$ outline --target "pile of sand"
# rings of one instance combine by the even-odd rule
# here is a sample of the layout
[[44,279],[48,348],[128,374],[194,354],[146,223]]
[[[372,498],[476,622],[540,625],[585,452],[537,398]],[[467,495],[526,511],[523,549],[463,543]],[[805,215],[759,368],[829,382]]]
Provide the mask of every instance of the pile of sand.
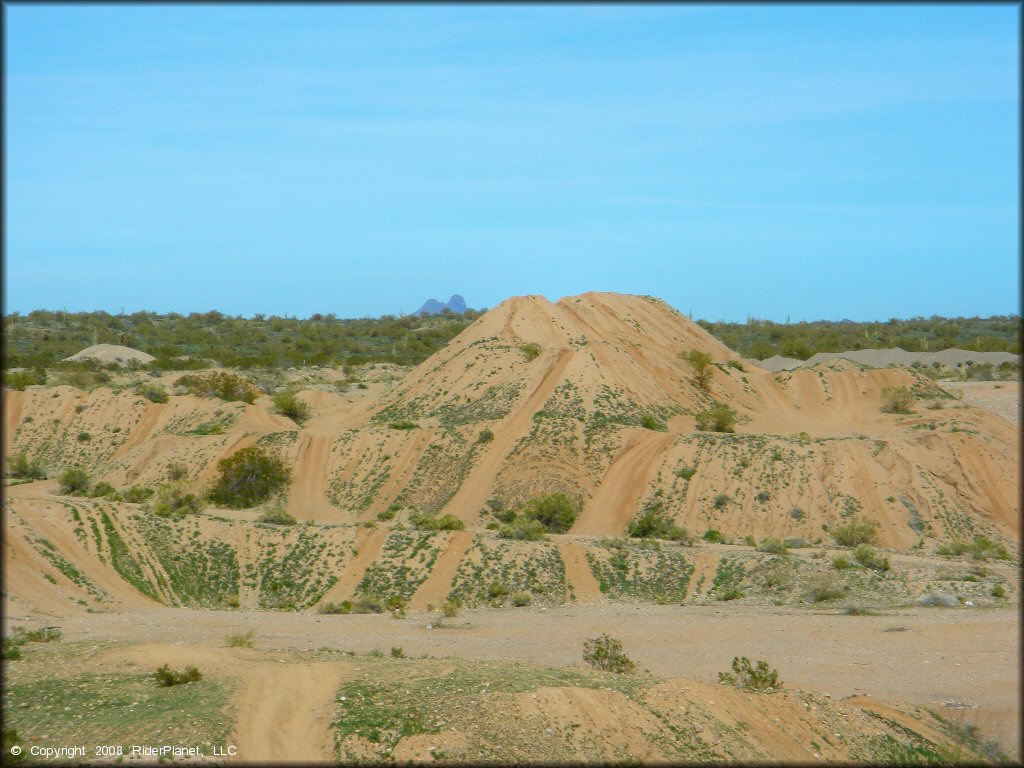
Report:
[[874,368],[882,368],[892,366],[910,367],[915,362],[929,366],[935,363],[951,368],[958,367],[968,362],[998,365],[1004,362],[1019,363],[1020,357],[1011,353],[1003,352],[979,352],[954,348],[944,350],[937,352],[908,352],[899,348],[892,349],[869,349],[840,352],[819,352],[804,361],[776,355],[761,361],[750,359],[745,361],[773,372],[803,367],[812,367],[820,363],[839,358],[843,358]]
[[88,359],[98,360],[104,363],[118,363],[123,364],[133,360],[143,364],[153,361],[155,357],[139,350],[124,346],[108,344],[98,344],[89,347],[72,356],[65,359],[67,361],[82,361]]

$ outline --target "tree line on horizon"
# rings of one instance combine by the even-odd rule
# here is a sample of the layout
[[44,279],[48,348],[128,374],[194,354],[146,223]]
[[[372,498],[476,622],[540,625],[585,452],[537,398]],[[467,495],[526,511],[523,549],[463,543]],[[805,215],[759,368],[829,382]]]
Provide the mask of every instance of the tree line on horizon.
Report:
[[[48,368],[89,346],[100,343],[123,345],[147,352],[157,359],[145,367],[160,370],[178,370],[205,367],[212,361],[229,368],[357,365],[368,362],[385,362],[415,366],[440,349],[484,312],[470,309],[460,315],[447,311],[438,315],[343,319],[317,313],[306,319],[259,315],[249,318],[225,315],[216,311],[189,314],[142,312],[114,315],[102,311],[71,313],[38,309],[26,314],[12,313],[3,317],[3,368]],[[953,347],[976,351],[1003,351],[1020,355],[1020,316],[932,318],[891,319],[884,322],[818,321],[788,324],[750,318],[744,323],[697,320],[698,324],[731,349],[748,358],[765,359],[776,354],[804,360],[818,352],[897,347],[914,352],[936,351]]]

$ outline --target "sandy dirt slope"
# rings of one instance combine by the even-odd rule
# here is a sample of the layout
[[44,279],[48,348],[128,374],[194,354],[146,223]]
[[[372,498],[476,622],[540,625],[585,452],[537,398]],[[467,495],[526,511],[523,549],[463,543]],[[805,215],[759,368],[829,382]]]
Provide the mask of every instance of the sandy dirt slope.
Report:
[[336,602],[351,597],[371,564],[376,561],[389,533],[388,529],[380,527],[372,529],[358,529],[356,537],[357,554],[348,563],[338,581],[324,596],[321,603]]
[[580,541],[576,541],[563,537],[558,537],[558,547],[564,563],[567,585],[571,588],[571,592],[577,602],[591,602],[603,599],[599,586],[587,561],[585,547]]
[[466,522],[474,521],[477,513],[490,497],[495,478],[503,466],[506,458],[522,435],[532,426],[533,414],[540,409],[558,383],[573,354],[570,349],[561,349],[552,355],[540,358],[533,364],[543,366],[543,372],[523,403],[512,411],[511,415],[494,429],[495,437],[456,494],[446,506],[445,511],[454,515]]
[[3,393],[3,405],[4,417],[3,452],[5,457],[10,456],[14,440],[14,434],[21,422],[23,405],[25,396],[24,392],[4,388]]
[[298,520],[334,521],[339,515],[327,498],[325,493],[329,471],[331,440],[330,435],[304,432],[299,439],[294,471],[288,499],[288,512]]
[[577,535],[622,535],[637,512],[639,505],[658,466],[657,456],[676,439],[676,435],[637,430],[625,440],[623,447],[615,458],[597,490],[573,525],[572,532]]
[[428,605],[440,605],[446,600],[451,589],[453,580],[460,562],[473,542],[473,534],[468,531],[454,531],[446,549],[439,555],[429,576],[418,588],[409,601],[410,610],[422,610]]

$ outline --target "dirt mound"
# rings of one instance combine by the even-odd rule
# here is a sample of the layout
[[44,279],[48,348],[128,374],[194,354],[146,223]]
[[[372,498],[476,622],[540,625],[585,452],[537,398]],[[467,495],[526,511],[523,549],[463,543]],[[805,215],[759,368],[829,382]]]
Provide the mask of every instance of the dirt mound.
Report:
[[69,361],[81,361],[92,359],[105,363],[118,363],[123,364],[133,361],[143,364],[153,361],[155,357],[144,352],[126,346],[107,344],[95,344],[65,359]]

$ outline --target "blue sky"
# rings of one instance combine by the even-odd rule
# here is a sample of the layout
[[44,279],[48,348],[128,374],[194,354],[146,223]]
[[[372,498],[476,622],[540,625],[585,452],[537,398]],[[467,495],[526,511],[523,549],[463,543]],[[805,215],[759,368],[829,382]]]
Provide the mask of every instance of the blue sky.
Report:
[[765,6],[267,6],[7,6],[5,310],[207,311],[352,317],[414,311],[426,298],[462,293],[471,307],[489,307],[512,295],[539,293],[553,299],[594,289],[653,295],[705,319],[886,319],[893,316],[1004,314],[1019,311],[1018,6]]

